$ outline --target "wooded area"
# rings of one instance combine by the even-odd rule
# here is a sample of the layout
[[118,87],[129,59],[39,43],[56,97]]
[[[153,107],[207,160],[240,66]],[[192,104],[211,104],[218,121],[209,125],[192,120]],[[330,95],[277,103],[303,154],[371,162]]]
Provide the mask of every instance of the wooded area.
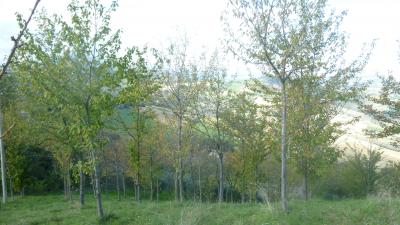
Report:
[[[220,48],[197,55],[192,54],[190,41],[184,34],[170,42],[165,49],[131,47],[122,49],[121,30],[111,30],[112,15],[118,8],[117,1],[105,6],[98,0],[72,0],[68,7],[70,18],[64,18],[59,15],[49,15],[44,11],[35,11],[40,1],[36,1],[32,13],[27,20],[17,16],[21,31],[17,37],[12,39],[14,46],[1,71],[0,138],[3,205],[18,196],[63,192],[65,200],[73,202],[79,195],[79,205],[84,207],[86,195],[93,195],[96,200],[98,218],[105,217],[102,196],[112,194],[119,201],[131,197],[140,205],[144,201],[188,201],[208,203],[260,203],[269,205],[279,202],[284,213],[291,213],[291,200],[318,198],[331,200],[372,196],[398,196],[400,188],[400,162],[383,159],[381,149],[354,146],[340,147],[336,142],[352,125],[359,121],[360,117],[342,118],[343,109],[351,105],[381,126],[365,130],[365,134],[373,140],[385,138],[392,149],[397,150],[400,143],[400,82],[397,75],[381,76],[378,94],[368,91],[371,86],[379,84],[361,79],[363,70],[373,52],[374,42],[365,45],[358,56],[348,63],[344,58],[347,48],[347,36],[340,28],[346,13],[327,10],[328,0],[268,0],[256,1],[230,0],[222,19],[226,36]],[[262,76],[252,75],[250,79],[238,80],[229,71],[225,60],[228,54],[245,63],[257,66]],[[28,27],[31,17],[37,26]]]

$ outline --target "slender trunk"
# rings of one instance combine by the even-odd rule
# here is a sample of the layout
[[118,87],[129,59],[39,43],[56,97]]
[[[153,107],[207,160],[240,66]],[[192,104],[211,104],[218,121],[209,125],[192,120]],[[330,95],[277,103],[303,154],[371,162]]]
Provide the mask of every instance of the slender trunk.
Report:
[[64,170],[63,175],[63,179],[64,193],[64,198],[66,201],[67,197],[67,182],[66,173]]
[[122,184],[124,199],[126,196],[126,192],[125,177],[123,167],[122,168],[122,175],[121,173],[122,177]]
[[159,199],[159,179],[157,176],[156,181],[156,186],[157,184],[156,189],[156,199],[158,203]]
[[10,185],[9,183],[10,189],[10,195],[12,200],[14,200],[13,185],[13,181],[12,176],[10,176],[9,181]]
[[244,192],[246,184],[246,175],[245,177],[246,169],[246,164],[245,149],[245,145],[243,137],[241,140],[241,147],[242,163],[243,167],[242,168],[242,173],[240,178],[241,182],[241,203],[243,204],[245,201],[245,197],[243,192]]
[[175,197],[175,201],[178,201],[179,200],[178,191],[178,170],[179,169],[175,168],[174,179],[174,187]]
[[218,155],[219,161],[219,187],[218,202],[221,203],[223,202],[223,197],[224,187],[223,182],[224,182],[223,165],[223,153],[219,153]]
[[250,187],[249,189],[249,194],[248,192],[249,196],[249,203],[252,203],[252,195]]
[[107,199],[109,194],[108,187],[109,187],[108,180],[108,172],[107,167],[104,167],[104,176],[105,174],[104,179],[104,190],[106,197]]
[[269,201],[270,197],[270,188],[269,179],[267,179],[266,186],[266,201],[269,206],[270,199]]
[[67,174],[67,187],[68,193],[67,191],[68,195],[68,199],[71,201],[72,201],[72,197],[71,186],[71,177],[70,170],[68,167]]
[[[308,146],[303,149],[304,150],[303,154],[304,178],[304,199],[307,201],[309,197],[308,194],[308,156],[307,151],[308,153],[310,149]],[[304,110],[305,114],[303,120],[304,120],[304,124],[303,133],[307,135],[309,135],[309,128],[308,109],[310,108],[309,104],[305,102],[303,105]]]
[[215,113],[216,119],[216,123],[218,142],[217,148],[218,152],[219,162],[219,185],[218,202],[221,203],[223,202],[224,186],[224,176],[223,172],[224,172],[223,164],[223,160],[222,143],[221,139],[220,122],[219,123],[220,115],[220,111],[219,113],[220,107],[220,103],[218,100],[216,107],[216,115]]
[[96,194],[95,181],[95,175],[94,174],[96,173],[92,172],[91,177],[91,181],[92,189],[94,197],[95,198],[97,198]]
[[114,149],[114,163],[115,167],[116,181],[116,186],[118,201],[122,200],[121,199],[120,192],[119,175],[119,171],[117,159],[117,151],[118,150]]
[[153,197],[154,193],[153,188],[153,181],[151,181],[150,184],[150,201],[153,201]]
[[153,196],[154,194],[153,191],[154,193],[153,188],[153,178],[154,180],[153,175],[153,151],[150,156],[150,201],[153,201]]
[[201,167],[199,162],[198,167],[198,178],[199,194],[199,201],[202,202],[202,195],[201,180]]
[[136,191],[137,193],[136,183],[136,179],[134,182],[134,198],[136,202],[137,195]]
[[287,100],[286,85],[285,81],[282,81],[282,115],[281,122],[282,128],[281,133],[282,131],[281,144],[281,200],[282,208],[284,212],[288,212],[289,211],[288,207],[287,190],[287,178],[286,163],[286,159],[287,145],[286,141],[287,129]]
[[2,201],[4,205],[7,201],[7,193],[6,174],[6,157],[4,148],[3,143],[2,137],[1,136],[4,134],[2,133],[3,127],[3,121],[2,106],[0,101],[0,148],[1,165],[1,169],[2,187]]
[[182,114],[180,114],[179,119],[179,125],[178,144],[178,148],[179,166],[179,201],[182,202],[183,200],[183,187],[182,183],[183,173],[183,165],[182,154],[183,156],[182,147],[182,125],[183,121]]
[[307,159],[305,159],[304,172],[304,196],[305,200],[308,200],[309,199],[308,190],[308,166]]
[[80,199],[80,204],[82,207],[85,203],[84,194],[84,187],[85,179],[84,175],[83,170],[81,167],[79,172],[80,178],[80,185],[79,189]]
[[119,174],[117,169],[116,178],[116,186],[118,201],[122,200],[121,199],[120,190],[119,178]]
[[190,167],[191,183],[193,194],[193,201],[196,201],[196,196],[195,181],[193,165],[193,149],[191,146],[190,151],[190,161],[189,159]]
[[233,190],[231,188],[230,195],[230,200],[232,204],[233,202]]
[[135,197],[137,202],[140,202],[140,183],[141,185],[140,176],[140,163],[141,145],[141,141],[140,122],[140,108],[138,104],[137,107],[137,118],[136,122],[137,136],[137,153],[136,151],[137,157],[137,167],[136,180],[135,187],[136,191],[135,192],[136,196]]
[[140,186],[138,182],[135,182],[135,198],[136,202],[140,202]]
[[228,202],[228,195],[229,189],[227,186],[225,189],[225,201]]
[[180,159],[180,164],[179,179],[179,199],[182,204],[183,201],[183,161],[181,157]]
[[92,150],[92,159],[94,162],[94,182],[95,194],[97,201],[97,209],[98,215],[101,219],[102,218],[104,217],[104,213],[103,209],[101,192],[100,179],[100,175],[99,171],[98,164],[96,161],[95,153]]

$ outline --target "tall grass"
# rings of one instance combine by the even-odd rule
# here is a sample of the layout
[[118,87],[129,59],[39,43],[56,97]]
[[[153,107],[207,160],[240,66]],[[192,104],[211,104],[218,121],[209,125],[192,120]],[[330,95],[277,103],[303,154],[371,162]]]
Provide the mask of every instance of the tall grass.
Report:
[[200,203],[188,201],[183,203],[179,203],[171,201],[153,202],[145,201],[138,204],[129,198],[118,201],[115,196],[111,195],[105,198],[105,206],[106,216],[101,220],[97,219],[95,202],[92,195],[87,195],[87,205],[81,208],[77,199],[71,202],[66,200],[60,195],[49,195],[45,196],[28,196],[11,201],[0,209],[0,224],[119,224],[133,224],[192,225],[196,224],[213,225],[224,224],[247,225],[260,224],[264,225],[271,224],[304,224],[309,225],[318,224],[400,224],[400,199],[386,199],[374,197],[366,199],[330,201],[314,199],[307,202],[299,200],[291,201],[291,212],[287,215],[280,210],[279,204],[250,204],[228,203],[219,204],[215,203]]

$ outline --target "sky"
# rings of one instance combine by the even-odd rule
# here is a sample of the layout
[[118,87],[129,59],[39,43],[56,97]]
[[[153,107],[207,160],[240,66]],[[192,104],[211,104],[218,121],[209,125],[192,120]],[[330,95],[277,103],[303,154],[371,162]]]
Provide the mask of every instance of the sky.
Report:
[[[187,34],[191,43],[198,51],[211,50],[219,46],[224,34],[220,17],[227,4],[226,0],[119,0],[119,6],[112,18],[112,29],[123,29],[122,42],[125,47],[147,45],[151,47],[160,48],[166,47],[167,43],[183,33]],[[342,25],[343,30],[347,32],[349,37],[347,51],[345,58],[350,60],[359,54],[364,43],[368,43],[375,39],[377,40],[373,54],[362,76],[368,79],[374,78],[378,74],[384,75],[391,71],[395,77],[400,78],[400,43],[396,41],[400,39],[400,13],[398,13],[400,6],[400,0],[329,0],[330,7],[338,11],[347,10],[348,13]],[[10,40],[11,35],[17,35],[18,29],[15,17],[15,12],[21,12],[26,18],[34,4],[35,0],[14,0],[10,1],[2,0],[0,4],[0,63],[4,62],[4,58],[9,52],[13,44]],[[68,0],[41,0],[38,8],[44,8],[50,13],[56,13],[66,16],[66,8],[69,2]],[[231,60],[228,63],[229,71],[245,75],[247,67],[240,63]],[[106,0],[102,2],[107,4]]]

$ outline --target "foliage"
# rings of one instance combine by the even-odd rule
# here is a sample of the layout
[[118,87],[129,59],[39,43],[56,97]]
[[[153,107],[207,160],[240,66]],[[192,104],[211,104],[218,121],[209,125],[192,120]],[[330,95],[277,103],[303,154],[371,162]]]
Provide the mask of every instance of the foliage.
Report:
[[400,81],[397,81],[393,75],[385,77],[380,77],[381,82],[382,86],[380,92],[378,96],[368,96],[366,101],[360,102],[360,109],[365,113],[370,116],[374,119],[378,121],[382,129],[376,130],[366,130],[366,133],[373,137],[382,138],[389,137],[393,146],[398,148],[400,145],[400,138],[399,140],[400,129]]
[[321,195],[328,199],[335,198],[348,198],[353,197],[357,198],[364,197],[368,195],[376,193],[378,181],[381,176],[378,170],[378,163],[382,162],[381,152],[371,149],[369,149],[365,154],[359,151],[355,151],[354,155],[348,156],[346,160],[333,165],[335,166],[325,168],[315,190]]
[[224,122],[223,126],[227,133],[233,137],[236,151],[229,155],[230,163],[232,164],[231,168],[236,181],[234,183],[236,190],[243,194],[248,191],[255,192],[260,184],[260,175],[259,167],[261,163],[271,156],[273,149],[276,145],[274,141],[276,134],[273,129],[274,125],[274,121],[270,119],[269,113],[264,106],[255,104],[256,97],[250,93],[243,91],[243,92],[229,96],[228,110],[223,113]]
[[23,192],[27,194],[35,194],[52,192],[59,190],[61,182],[60,181],[60,177],[56,172],[56,163],[49,151],[40,147],[30,146],[19,144],[21,145],[10,147],[6,146],[10,166],[9,169],[9,173],[12,177],[13,181],[13,192]]
[[394,196],[399,196],[400,194],[400,163],[398,162],[390,162],[388,165],[381,169],[380,173],[380,177],[378,181],[378,191],[382,194],[388,194]]

